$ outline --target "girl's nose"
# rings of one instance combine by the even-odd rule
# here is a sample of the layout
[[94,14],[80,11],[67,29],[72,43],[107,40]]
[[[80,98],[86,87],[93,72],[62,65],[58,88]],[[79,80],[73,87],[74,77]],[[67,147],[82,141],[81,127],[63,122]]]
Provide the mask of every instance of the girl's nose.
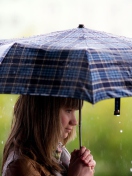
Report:
[[70,122],[72,126],[76,126],[78,124],[75,114],[73,114]]

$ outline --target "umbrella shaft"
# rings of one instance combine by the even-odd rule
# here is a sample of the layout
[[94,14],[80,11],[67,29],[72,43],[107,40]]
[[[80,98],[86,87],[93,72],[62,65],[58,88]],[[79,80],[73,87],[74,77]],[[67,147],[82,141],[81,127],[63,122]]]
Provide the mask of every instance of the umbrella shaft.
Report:
[[81,149],[82,143],[82,131],[81,120],[82,122],[81,117],[81,100],[79,100],[79,146]]

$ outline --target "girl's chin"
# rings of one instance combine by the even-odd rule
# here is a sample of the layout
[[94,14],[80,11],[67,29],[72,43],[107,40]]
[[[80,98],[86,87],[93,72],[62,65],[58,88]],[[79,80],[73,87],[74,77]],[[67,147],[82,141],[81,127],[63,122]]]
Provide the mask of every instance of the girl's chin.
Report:
[[68,137],[68,133],[65,133],[64,135],[64,139]]

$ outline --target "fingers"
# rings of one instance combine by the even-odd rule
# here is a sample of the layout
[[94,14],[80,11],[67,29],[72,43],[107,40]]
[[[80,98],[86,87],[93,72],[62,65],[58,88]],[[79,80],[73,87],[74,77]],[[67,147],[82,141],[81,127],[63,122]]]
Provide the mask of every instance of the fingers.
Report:
[[90,154],[86,155],[85,153],[85,156],[81,157],[81,160],[83,160],[83,162],[89,166],[89,163],[92,163],[93,159],[93,156]]
[[86,149],[86,147],[84,146],[82,146],[79,151],[79,155],[81,156],[85,153]]
[[94,169],[96,165],[96,164],[95,160],[89,160],[91,161],[86,160],[82,162],[86,163],[84,164],[86,165],[92,169],[93,171]]
[[75,149],[71,154],[71,159],[70,160],[71,162],[75,162],[75,161],[78,157],[79,153],[78,155],[79,151],[80,150]]
[[89,167],[93,168],[93,170],[96,165],[95,159],[94,161],[92,154],[91,156],[90,150],[83,146],[80,150],[75,149],[71,154],[71,162],[73,162],[73,163],[78,159],[80,158],[83,163]]
[[85,155],[86,153],[85,154],[86,151],[89,152],[90,155],[90,150],[86,149],[86,147],[82,146],[81,149],[76,149],[70,154],[73,156],[77,155],[77,153],[79,157]]
[[88,149],[85,148],[87,147],[81,147],[80,152],[81,153],[79,153],[82,159],[85,159],[89,154],[90,156],[90,150]]
[[94,161],[92,154],[91,156],[91,154],[89,149],[86,149],[86,147],[81,147],[80,151],[81,159],[83,162],[85,164],[89,167],[93,168],[93,170],[96,165],[95,159]]
[[96,165],[96,161],[95,160],[91,160],[90,162],[89,160],[88,166],[89,164],[89,168],[90,166],[93,170]]
[[73,169],[75,174],[76,175],[83,175],[81,176],[88,175],[94,175],[95,170],[94,172],[94,170],[96,163],[93,158],[92,154],[91,154],[89,149],[86,149],[86,147],[80,147],[82,148],[78,150],[76,149],[71,153],[71,157],[69,167],[68,175],[70,176],[71,173],[71,176],[73,176]]

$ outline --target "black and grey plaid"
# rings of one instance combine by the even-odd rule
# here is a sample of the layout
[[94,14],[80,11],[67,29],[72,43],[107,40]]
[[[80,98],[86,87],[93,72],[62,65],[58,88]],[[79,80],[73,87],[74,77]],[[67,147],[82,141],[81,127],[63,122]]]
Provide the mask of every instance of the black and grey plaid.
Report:
[[9,94],[25,94],[36,95],[53,96],[72,97],[85,100],[93,104],[103,99],[121,97],[132,96],[132,39],[123,37],[116,36],[103,32],[96,31],[85,28],[78,28],[74,29],[50,33],[51,34],[42,35],[19,39],[7,40],[0,40],[0,93]]

